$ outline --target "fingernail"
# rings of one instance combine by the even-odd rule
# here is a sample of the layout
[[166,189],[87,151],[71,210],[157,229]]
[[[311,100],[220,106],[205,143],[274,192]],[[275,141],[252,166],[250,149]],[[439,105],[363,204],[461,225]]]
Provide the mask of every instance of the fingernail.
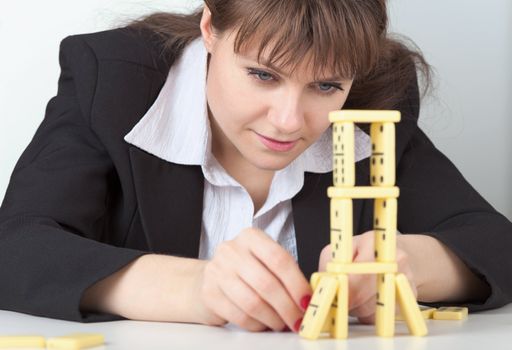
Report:
[[283,329],[282,328],[281,332],[290,332],[291,331],[289,327],[286,325],[285,325]]
[[300,305],[304,312],[306,310],[309,305],[312,296],[311,295],[307,295],[301,298]]
[[294,330],[297,334],[298,333],[302,322],[303,318],[301,318],[297,320],[294,325]]

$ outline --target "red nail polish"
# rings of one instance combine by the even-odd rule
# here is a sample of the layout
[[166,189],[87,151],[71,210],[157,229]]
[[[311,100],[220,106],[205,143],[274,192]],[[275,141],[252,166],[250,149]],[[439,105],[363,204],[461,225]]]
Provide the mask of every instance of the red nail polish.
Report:
[[290,332],[291,331],[289,327],[286,325],[285,325],[283,329],[282,328],[281,332]]
[[294,325],[294,330],[297,334],[299,332],[300,328],[303,318],[301,318],[297,320]]
[[307,308],[311,300],[312,295],[307,295],[301,298],[300,304],[301,308],[305,311]]

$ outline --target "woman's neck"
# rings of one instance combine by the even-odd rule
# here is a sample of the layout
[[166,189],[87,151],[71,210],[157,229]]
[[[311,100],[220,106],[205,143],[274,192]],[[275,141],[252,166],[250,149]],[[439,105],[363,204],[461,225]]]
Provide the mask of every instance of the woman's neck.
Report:
[[244,187],[249,194],[254,204],[254,215],[263,205],[267,198],[275,171],[259,169],[247,161],[239,151],[234,147],[223,147],[217,143],[212,143],[212,152],[216,159],[228,174],[242,186]]
[[249,194],[254,204],[254,215],[263,205],[267,198],[275,171],[263,170],[257,168],[245,160],[241,154],[236,150],[228,152],[215,152],[214,148],[213,154],[217,160],[227,173],[241,185],[244,187]]

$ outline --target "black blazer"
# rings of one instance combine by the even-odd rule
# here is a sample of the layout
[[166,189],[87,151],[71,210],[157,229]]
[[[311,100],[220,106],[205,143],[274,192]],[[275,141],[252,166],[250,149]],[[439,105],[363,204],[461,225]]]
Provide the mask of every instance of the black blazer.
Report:
[[[120,319],[116,316],[80,312],[79,301],[85,289],[115,272],[139,256],[150,252],[197,258],[201,225],[204,179],[199,166],[187,166],[169,163],[126,143],[123,138],[141,118],[156,99],[175,57],[162,57],[160,44],[150,36],[125,29],[117,29],[98,33],[68,37],[62,41],[60,49],[61,72],[57,95],[49,101],[44,120],[14,169],[0,212],[0,308],[49,317],[88,322]],[[397,127],[397,184],[400,188],[398,228],[403,233],[426,233],[442,241],[464,260],[468,266],[489,283],[493,291],[488,299],[467,304],[474,310],[497,307],[512,301],[512,260],[508,255],[512,247],[512,224],[489,205],[464,179],[450,161],[439,152],[417,126],[419,104],[417,83],[413,82],[399,107],[403,120]],[[329,200],[325,192],[332,182],[332,173],[320,174],[306,173],[304,187],[292,200],[293,213],[300,267],[307,278],[316,270],[321,249],[329,243]],[[372,229],[373,200],[356,200],[354,207],[354,230],[356,234]],[[369,159],[357,163],[357,185],[368,185]]]

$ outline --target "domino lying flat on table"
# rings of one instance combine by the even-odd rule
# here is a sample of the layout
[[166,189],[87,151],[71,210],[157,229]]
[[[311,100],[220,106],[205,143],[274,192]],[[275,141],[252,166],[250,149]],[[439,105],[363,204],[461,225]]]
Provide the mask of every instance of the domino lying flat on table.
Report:
[[104,336],[100,334],[86,333],[75,333],[64,336],[48,338],[46,341],[43,336],[29,335],[7,336],[0,336],[0,348],[45,348],[49,350],[78,350],[98,346],[104,344]]

